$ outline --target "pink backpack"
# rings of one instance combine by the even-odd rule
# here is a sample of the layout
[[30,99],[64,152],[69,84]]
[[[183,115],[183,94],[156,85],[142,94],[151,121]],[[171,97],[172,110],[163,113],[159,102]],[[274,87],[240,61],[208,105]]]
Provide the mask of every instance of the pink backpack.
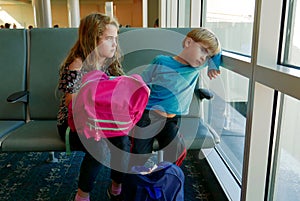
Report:
[[82,85],[76,97],[72,101],[69,106],[69,117],[68,122],[71,130],[83,135],[87,138],[94,138],[97,142],[102,138],[107,138],[128,135],[129,132],[141,117],[149,98],[150,90],[139,75],[135,74],[130,76],[126,76],[110,77],[101,71],[95,70],[84,75],[82,79]]

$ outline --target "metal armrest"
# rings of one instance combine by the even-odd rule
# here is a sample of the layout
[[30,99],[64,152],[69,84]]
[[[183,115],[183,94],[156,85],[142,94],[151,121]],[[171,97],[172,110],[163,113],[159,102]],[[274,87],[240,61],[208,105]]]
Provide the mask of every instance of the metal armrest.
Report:
[[7,102],[13,103],[20,102],[26,103],[28,102],[28,98],[29,92],[27,91],[18,91],[20,92],[16,92],[12,94],[7,98]]
[[207,89],[201,88],[197,89],[195,91],[196,96],[201,100],[205,99],[209,100],[213,98],[213,93]]

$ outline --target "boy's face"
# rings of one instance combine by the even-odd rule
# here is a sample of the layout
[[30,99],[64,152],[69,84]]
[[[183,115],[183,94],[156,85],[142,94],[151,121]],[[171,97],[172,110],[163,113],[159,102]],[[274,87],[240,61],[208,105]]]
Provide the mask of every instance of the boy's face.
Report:
[[192,39],[191,38],[187,38],[184,45],[185,45],[184,49],[185,55],[185,60],[193,67],[198,67],[202,65],[209,59],[208,46],[200,42],[196,42]]

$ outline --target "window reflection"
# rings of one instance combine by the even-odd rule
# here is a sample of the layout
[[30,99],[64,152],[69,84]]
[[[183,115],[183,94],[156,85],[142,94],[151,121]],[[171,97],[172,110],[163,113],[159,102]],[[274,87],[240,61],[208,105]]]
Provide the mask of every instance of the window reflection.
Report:
[[218,36],[222,44],[223,48],[227,50],[245,55],[251,55],[252,32],[253,28],[254,10],[255,0],[230,0],[225,3],[221,0],[206,0],[206,11],[207,11],[204,15],[204,21],[203,25],[209,28],[215,32]]
[[207,110],[205,113],[205,119],[209,124],[218,134],[221,138],[220,143],[216,147],[216,149],[229,167],[235,176],[241,183],[243,162],[244,144],[245,137],[246,117],[249,79],[242,76],[229,70],[222,68],[221,71],[221,75],[216,80],[205,81],[209,89],[214,92],[214,98],[208,102],[205,102]]
[[300,148],[299,143],[300,139],[299,130],[300,116],[299,112],[294,111],[299,111],[300,107],[300,101],[293,98],[289,96],[285,96],[282,116],[280,133],[279,140],[279,145],[277,149],[278,153],[277,160],[275,171],[275,182],[273,185],[275,186],[274,191],[274,200],[281,201],[287,201],[285,200],[294,201],[299,200],[300,196]]
[[285,45],[286,43],[285,48],[283,56],[284,56],[283,60],[283,64],[285,64],[300,67],[300,5],[297,1],[290,1],[289,5],[286,7],[288,7],[287,16],[286,15],[287,21],[286,26]]

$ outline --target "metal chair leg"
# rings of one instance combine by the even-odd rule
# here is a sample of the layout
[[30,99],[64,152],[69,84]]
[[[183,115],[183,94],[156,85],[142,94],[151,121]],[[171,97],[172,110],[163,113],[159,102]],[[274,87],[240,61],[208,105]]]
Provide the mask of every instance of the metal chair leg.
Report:
[[157,154],[159,155],[157,155],[158,159],[158,163],[161,162],[163,162],[163,150],[159,150]]
[[45,161],[48,163],[57,163],[58,161],[58,160],[55,156],[54,152],[49,152],[48,159]]

